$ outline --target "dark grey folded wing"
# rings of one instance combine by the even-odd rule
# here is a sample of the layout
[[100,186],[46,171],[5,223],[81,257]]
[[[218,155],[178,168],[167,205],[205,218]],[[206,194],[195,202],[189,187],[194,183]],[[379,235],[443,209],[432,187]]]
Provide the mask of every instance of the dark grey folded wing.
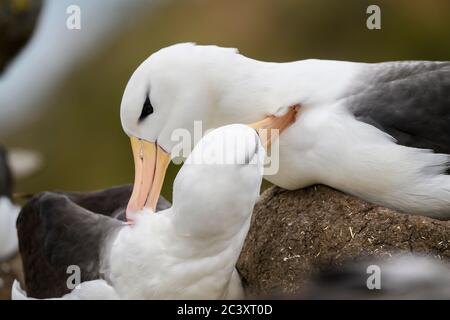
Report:
[[[126,206],[132,191],[132,185],[125,185],[93,192],[47,192],[35,195],[21,210],[17,223],[20,250],[23,262],[26,289],[29,296],[37,298],[44,298],[59,297],[71,291],[67,286],[67,279],[71,274],[67,272],[69,266],[76,265],[81,269],[81,281],[95,280],[104,277],[103,272],[106,267],[103,257],[107,252],[117,232],[124,224]],[[157,211],[163,210],[170,207],[170,203],[161,196],[158,202]]]
[[[91,192],[59,192],[58,194],[66,195],[71,201],[86,209],[96,213],[108,216],[113,217],[122,221],[126,221],[125,213],[126,207],[132,191],[133,186],[130,184],[126,185],[118,186],[102,190]],[[158,201],[156,211],[161,211],[170,208],[171,204],[165,198],[161,196]]]
[[414,62],[391,62],[368,65],[366,69],[355,82],[355,87],[345,94],[345,104],[357,119],[375,126],[391,135],[402,145],[413,147],[431,149],[438,153],[450,154],[450,62],[439,62],[418,61]]
[[32,198],[22,210],[17,221],[17,226],[19,241],[19,246],[23,262],[26,289],[29,296],[37,298],[44,298],[59,297],[71,291],[67,284],[67,279],[72,274],[67,273],[69,266],[74,265],[79,267],[81,271],[81,281],[87,281],[97,279],[102,276],[100,270],[103,252],[108,246],[108,240],[112,241],[116,233],[124,224],[120,221],[104,215],[96,214],[77,205],[64,195],[53,193],[42,193]]

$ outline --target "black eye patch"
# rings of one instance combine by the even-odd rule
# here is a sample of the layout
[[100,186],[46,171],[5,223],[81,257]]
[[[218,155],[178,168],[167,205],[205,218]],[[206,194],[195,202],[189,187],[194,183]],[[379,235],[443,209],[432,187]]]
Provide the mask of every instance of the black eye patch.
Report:
[[153,113],[153,107],[148,96],[147,97],[143,106],[141,114],[139,118],[139,121],[141,121],[147,117],[149,115]]

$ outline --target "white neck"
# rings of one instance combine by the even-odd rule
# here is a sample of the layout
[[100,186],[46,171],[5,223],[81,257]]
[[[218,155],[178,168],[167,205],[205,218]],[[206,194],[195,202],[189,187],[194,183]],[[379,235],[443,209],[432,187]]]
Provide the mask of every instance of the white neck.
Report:
[[228,54],[228,58],[210,62],[216,64],[208,76],[216,93],[217,111],[212,118],[211,127],[235,122],[248,123],[260,120],[270,114],[282,114],[292,105],[300,104],[304,107],[314,106],[334,101],[351,82],[357,74],[363,64],[350,62],[325,60],[306,60],[284,63],[274,63],[257,61],[237,54]]
[[175,213],[171,208],[158,214],[148,215],[137,221],[135,228],[127,228],[121,231],[113,247],[110,260],[111,273],[110,278],[120,296],[124,298],[189,299],[219,299],[224,297],[228,291],[237,260],[250,225],[250,216],[240,227],[235,234],[230,237],[203,237],[196,235],[187,236],[177,233],[176,226]]

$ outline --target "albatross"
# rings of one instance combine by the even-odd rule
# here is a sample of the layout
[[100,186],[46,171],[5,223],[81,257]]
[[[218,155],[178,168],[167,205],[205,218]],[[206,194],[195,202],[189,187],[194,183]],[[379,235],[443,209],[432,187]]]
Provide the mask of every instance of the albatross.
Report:
[[[37,298],[55,298],[74,299],[98,297],[104,293],[106,298],[139,299],[234,299],[243,297],[243,288],[235,266],[249,228],[254,205],[259,195],[262,178],[265,150],[256,132],[248,126],[237,124],[219,128],[205,135],[194,149],[177,175],[174,183],[172,207],[149,215],[146,209],[134,215],[134,225],[126,224],[106,214],[97,214],[86,208],[100,210],[92,206],[99,201],[81,199],[69,194],[45,193],[38,195],[23,208],[18,219],[19,244],[24,264],[25,290],[16,282],[13,287],[13,297],[18,299]],[[81,270],[81,287],[72,291],[67,287],[67,266],[78,265]],[[105,203],[104,213],[114,211],[117,204]],[[127,194],[118,190],[116,196],[124,198]]]
[[184,128],[194,135],[194,122],[200,120],[204,130],[232,123],[250,124],[256,129],[279,129],[279,170],[274,174],[264,176],[269,181],[283,188],[291,190],[315,184],[324,184],[374,203],[412,214],[420,214],[442,219],[450,218],[450,178],[449,174],[450,148],[450,62],[412,61],[369,63],[311,59],[282,63],[263,62],[243,56],[236,49],[183,43],[164,48],[152,54],[135,70],[126,87],[121,104],[121,119],[124,130],[130,137],[136,165],[134,189],[127,208],[128,217],[145,207],[154,209],[164,178],[164,174],[176,143],[171,137],[175,129]]

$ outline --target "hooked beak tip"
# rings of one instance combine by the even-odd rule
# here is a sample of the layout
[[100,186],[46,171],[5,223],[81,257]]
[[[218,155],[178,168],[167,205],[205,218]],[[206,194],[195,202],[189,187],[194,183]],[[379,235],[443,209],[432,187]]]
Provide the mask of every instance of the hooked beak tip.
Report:
[[156,142],[150,142],[134,137],[130,137],[135,167],[135,179],[133,189],[126,211],[127,219],[132,220],[134,215],[145,208],[155,212],[167,168],[170,161],[170,153],[166,152]]

